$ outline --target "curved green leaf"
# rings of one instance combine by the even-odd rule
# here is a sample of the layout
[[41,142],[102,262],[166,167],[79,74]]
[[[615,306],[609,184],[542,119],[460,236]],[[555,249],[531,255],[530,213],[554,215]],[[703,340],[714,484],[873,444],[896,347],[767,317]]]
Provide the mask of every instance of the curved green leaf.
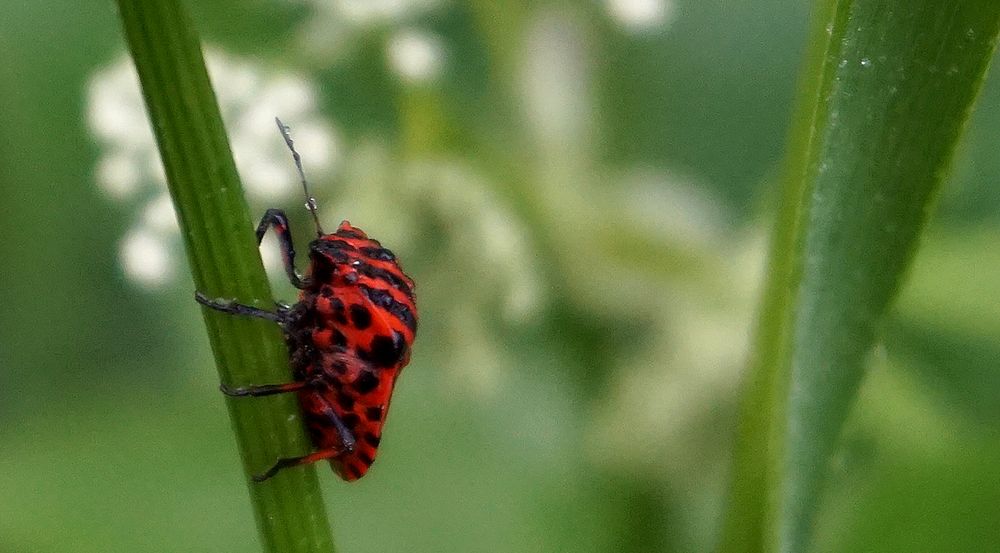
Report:
[[828,461],[864,373],[865,361],[877,337],[878,326],[898,290],[994,50],[1000,25],[1000,4],[989,0],[942,2],[934,0],[823,1],[818,9],[809,61],[793,131],[778,223],[772,243],[771,259],[739,431],[731,499],[720,551],[806,551]]

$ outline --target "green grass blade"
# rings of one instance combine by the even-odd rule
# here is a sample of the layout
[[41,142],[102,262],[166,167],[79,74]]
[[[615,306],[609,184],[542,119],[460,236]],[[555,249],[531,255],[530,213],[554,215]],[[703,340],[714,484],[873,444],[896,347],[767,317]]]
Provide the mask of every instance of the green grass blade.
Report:
[[[177,0],[118,0],[120,12],[162,158],[196,287],[212,297],[227,297],[268,308],[274,305],[252,230],[252,225],[193,23]],[[264,550],[272,552],[328,552],[333,550],[329,525],[313,468],[287,470],[262,485],[247,482]],[[204,310],[204,318],[222,382],[238,385],[289,381],[287,352],[279,331],[273,323],[230,316]],[[262,471],[279,457],[298,454],[310,450],[293,397],[278,397],[271,399],[227,400],[246,475]]]
[[989,0],[942,2],[930,0],[823,1],[819,7],[790,148],[779,219],[773,238],[769,274],[751,361],[748,387],[742,408],[730,502],[720,552],[806,551],[827,463],[864,373],[865,361],[877,337],[878,326],[898,290],[993,53],[1000,24],[1000,4]]

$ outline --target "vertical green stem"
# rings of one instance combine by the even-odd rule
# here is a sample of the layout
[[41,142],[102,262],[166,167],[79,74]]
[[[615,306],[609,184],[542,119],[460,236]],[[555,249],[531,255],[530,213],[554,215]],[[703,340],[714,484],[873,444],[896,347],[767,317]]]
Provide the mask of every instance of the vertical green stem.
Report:
[[[137,69],[177,214],[196,288],[213,297],[235,298],[244,303],[270,308],[274,303],[255,242],[250,218],[213,91],[210,84],[194,24],[178,0],[117,0],[127,40]],[[268,552],[328,552],[333,550],[329,525],[313,468],[288,470],[260,485],[247,482],[262,544]],[[205,309],[204,318],[222,382],[239,385],[280,382],[290,380],[287,352],[279,330],[270,322],[229,316]],[[279,457],[300,454],[310,449],[293,397],[227,401],[246,475],[261,472]]]

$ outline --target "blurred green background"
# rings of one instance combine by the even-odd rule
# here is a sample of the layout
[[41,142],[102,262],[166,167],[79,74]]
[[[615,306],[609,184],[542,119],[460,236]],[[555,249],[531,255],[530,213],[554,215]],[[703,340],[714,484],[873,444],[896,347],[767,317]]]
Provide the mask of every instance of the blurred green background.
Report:
[[[778,1],[625,0],[513,3],[401,0],[210,1],[190,6],[209,49],[209,61],[252,210],[287,208],[302,242],[309,238],[308,220],[271,118],[279,114],[293,126],[328,226],[345,217],[394,249],[418,284],[422,324],[412,363],[400,381],[378,463],[363,481],[347,485],[319,467],[340,551],[706,551],[716,538],[745,353],[774,205],[774,187],[810,13],[804,4]],[[112,3],[8,3],[0,27],[0,255],[0,551],[256,551],[255,529],[226,413],[174,225]],[[817,552],[991,551],[1000,543],[1000,341],[1000,159],[995,152],[1000,126],[1000,78],[989,78],[901,300],[891,316],[838,453],[819,521]],[[279,297],[294,297],[274,262],[274,244],[264,243]]]

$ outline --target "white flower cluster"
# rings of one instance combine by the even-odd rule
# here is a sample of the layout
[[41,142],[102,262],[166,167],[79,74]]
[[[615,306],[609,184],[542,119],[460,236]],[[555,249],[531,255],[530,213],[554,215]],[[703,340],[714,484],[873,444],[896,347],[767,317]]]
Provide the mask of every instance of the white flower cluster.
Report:
[[[91,77],[88,93],[88,123],[101,151],[94,176],[99,189],[114,201],[139,206],[140,215],[121,242],[120,257],[127,277],[147,287],[159,287],[171,281],[179,261],[177,227],[158,151],[151,131],[134,66],[128,57],[123,56]],[[334,127],[318,112],[315,88],[306,78],[285,72],[271,71],[213,49],[206,53],[207,64],[229,134],[234,157],[247,193],[253,202],[269,204],[285,200],[298,193],[298,177],[273,122],[274,116],[279,116],[294,129],[296,139],[306,170],[314,180],[330,175],[341,160],[341,150]]]

